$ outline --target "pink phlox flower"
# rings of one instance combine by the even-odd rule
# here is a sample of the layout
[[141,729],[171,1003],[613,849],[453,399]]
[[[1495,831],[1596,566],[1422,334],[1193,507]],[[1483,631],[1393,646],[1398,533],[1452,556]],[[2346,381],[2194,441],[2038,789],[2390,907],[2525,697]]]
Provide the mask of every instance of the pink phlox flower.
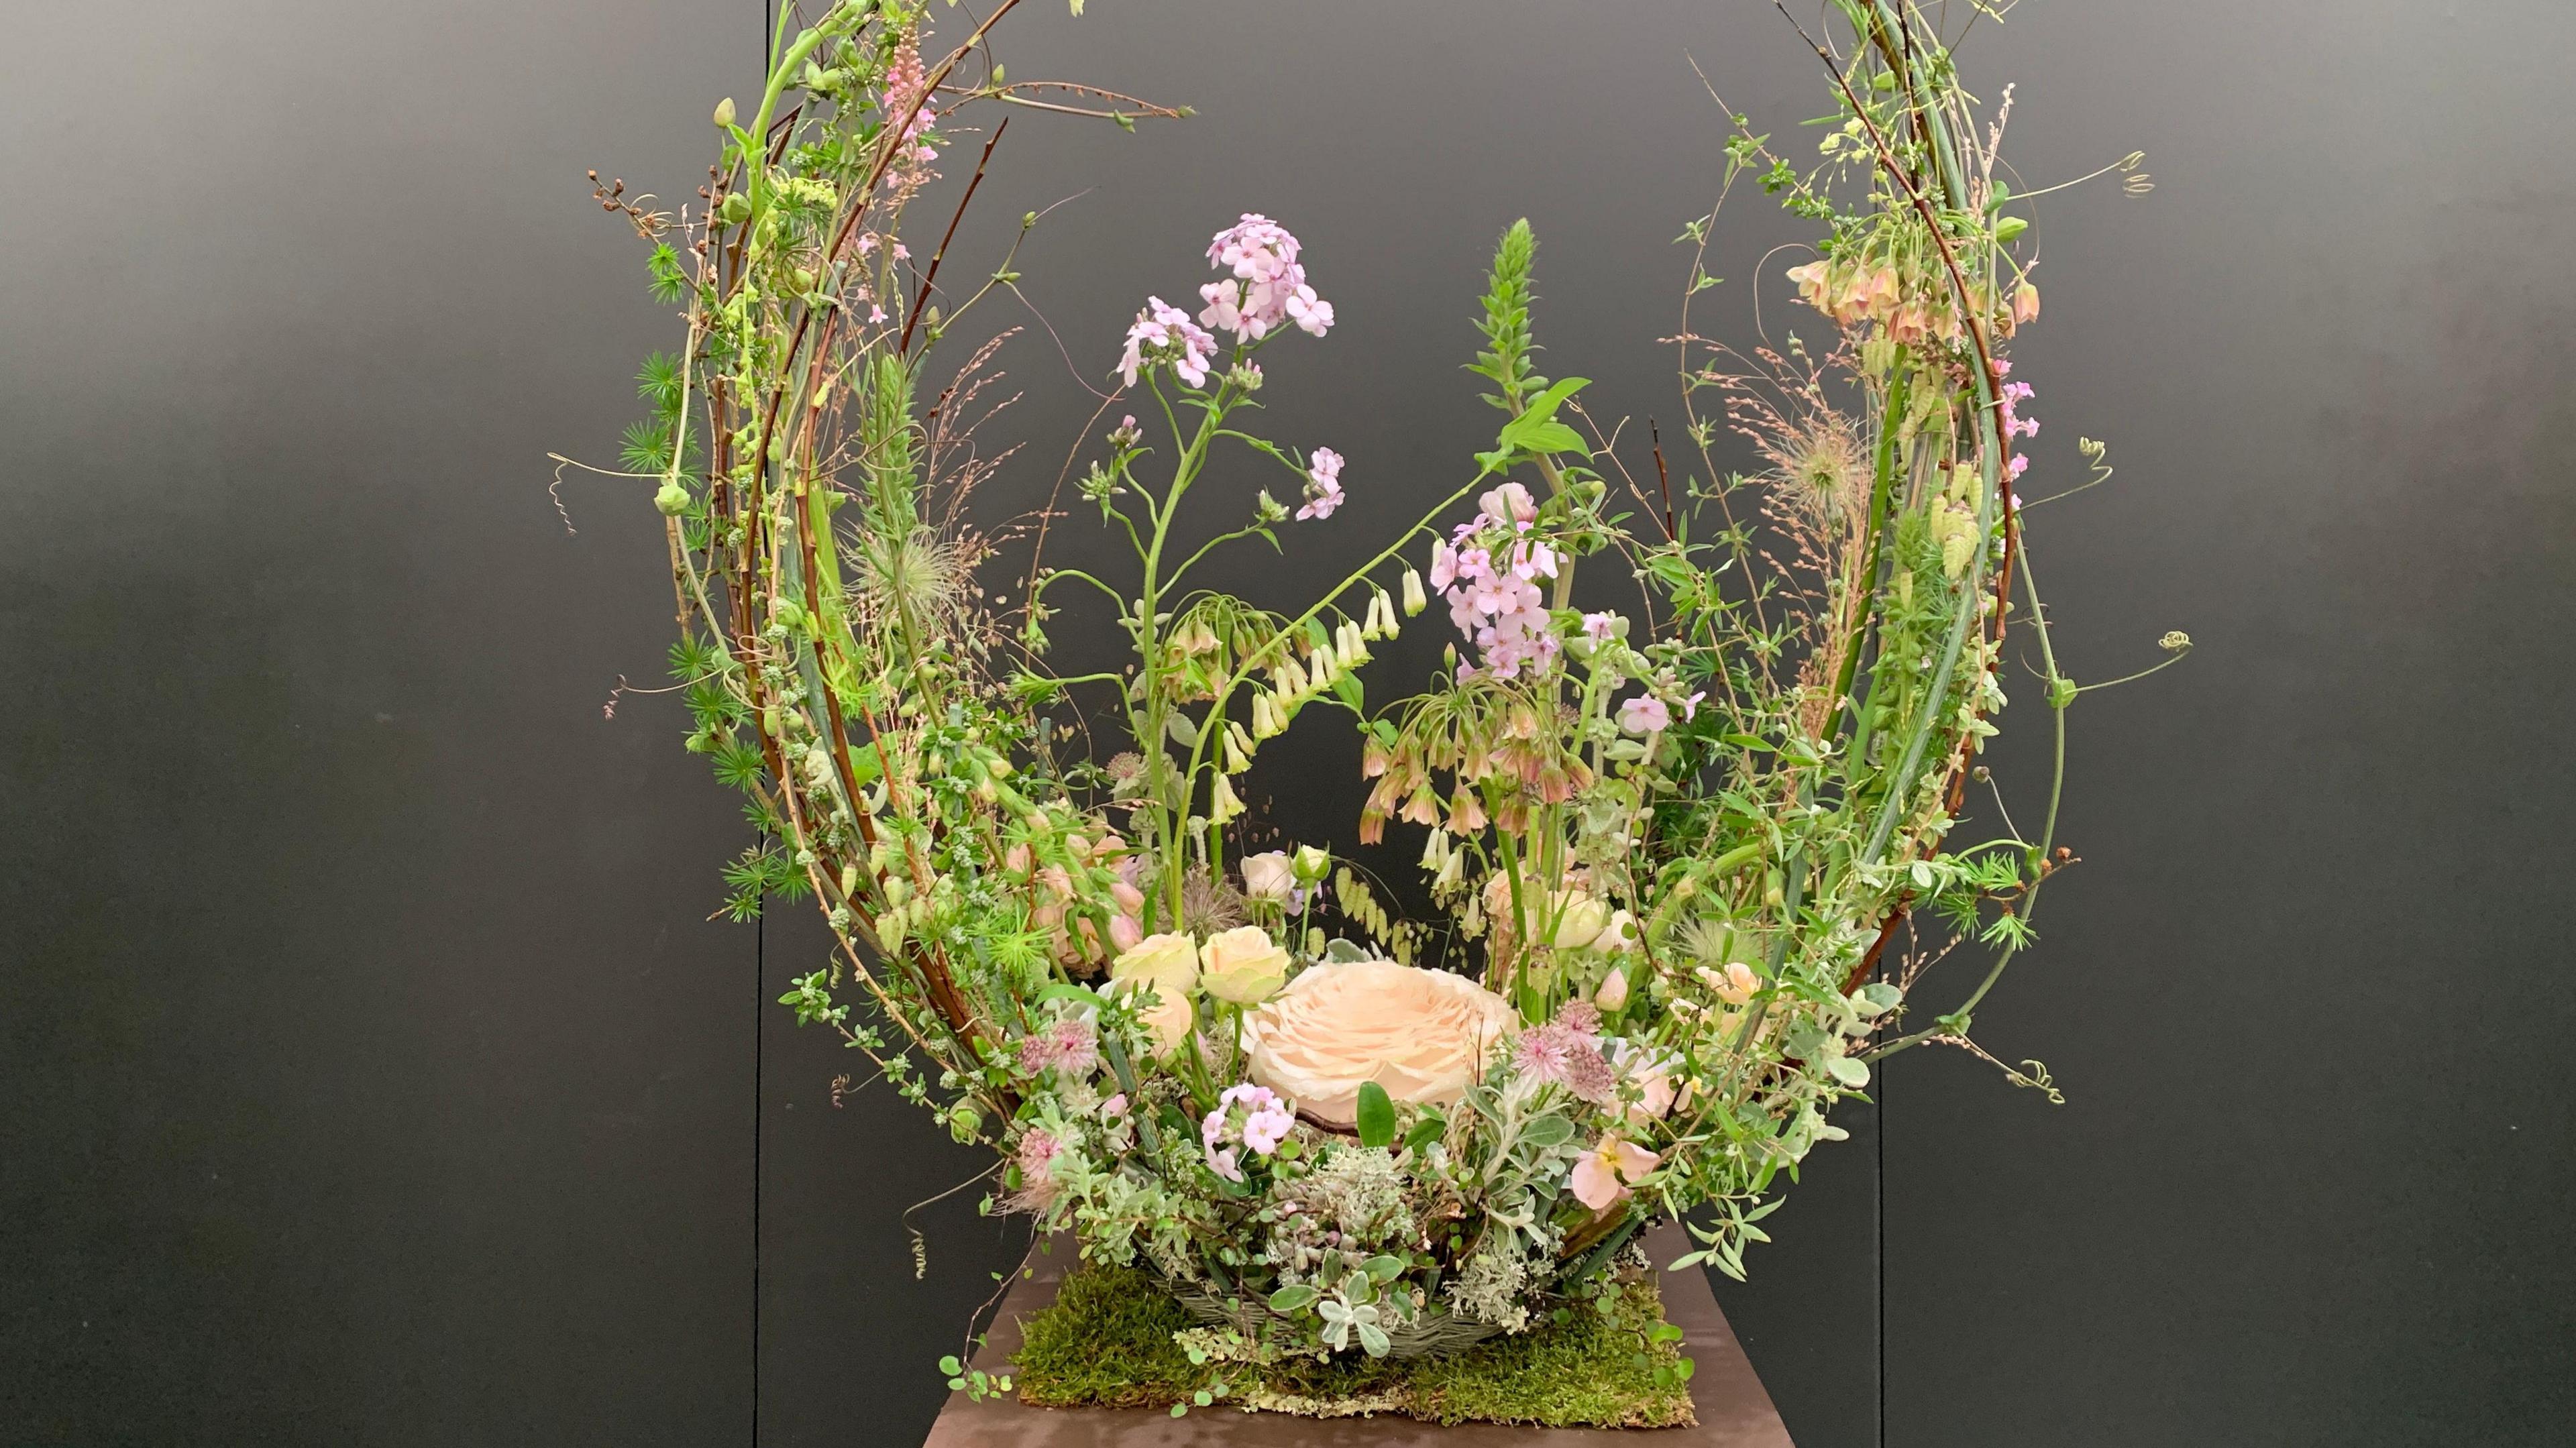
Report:
[[868,321],[873,325],[885,323],[888,319],[888,315],[882,305],[872,304]]
[[1607,642],[1612,639],[1619,616],[1610,610],[1584,614],[1582,621],[1582,630],[1586,636],[1598,642]]
[[1201,289],[1210,306],[1201,321],[1234,333],[1238,342],[1260,339],[1289,319],[1311,335],[1322,336],[1334,322],[1333,308],[1316,295],[1298,258],[1301,248],[1297,238],[1267,217],[1246,212],[1235,226],[1215,235],[1207,252],[1210,263],[1230,271],[1236,282],[1223,282]]
[[1331,303],[1319,299],[1311,286],[1301,284],[1283,301],[1284,310],[1300,329],[1315,337],[1322,337],[1335,322],[1335,313]]
[[1430,586],[1434,589],[1446,591],[1457,578],[1458,556],[1448,543],[1436,540],[1432,551],[1429,575]]
[[1684,718],[1686,722],[1695,718],[1696,708],[1707,696],[1705,690],[1692,693],[1683,702]]
[[1619,708],[1621,728],[1632,734],[1645,735],[1656,733],[1668,727],[1670,722],[1670,711],[1662,700],[1648,694],[1627,700]]
[[[1221,1144],[1232,1134],[1261,1157],[1271,1155],[1294,1126],[1294,1115],[1285,1102],[1267,1088],[1242,1083],[1224,1090],[1215,1108],[1202,1120],[1202,1148],[1213,1170],[1230,1181],[1242,1182],[1236,1151]],[[1232,1125],[1232,1107],[1243,1107],[1239,1130]]]
[[1338,479],[1344,463],[1343,457],[1331,449],[1318,447],[1311,452],[1305,505],[1298,509],[1295,516],[1299,520],[1328,518],[1343,500],[1343,489]]
[[1559,560],[1556,551],[1547,542],[1515,542],[1510,551],[1511,571],[1524,581],[1543,575],[1552,578],[1556,576]]
[[1204,386],[1217,344],[1211,335],[1190,320],[1187,314],[1163,302],[1159,297],[1150,297],[1127,334],[1119,371],[1125,385],[1134,386],[1140,369],[1151,360],[1171,360],[1177,374],[1191,387]]

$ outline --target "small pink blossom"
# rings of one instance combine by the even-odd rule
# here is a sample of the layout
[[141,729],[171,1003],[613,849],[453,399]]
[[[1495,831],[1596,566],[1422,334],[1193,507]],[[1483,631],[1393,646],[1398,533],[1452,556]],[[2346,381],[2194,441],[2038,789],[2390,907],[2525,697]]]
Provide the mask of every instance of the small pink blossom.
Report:
[[1705,690],[1692,693],[1683,702],[1684,718],[1686,722],[1695,718],[1696,707],[1707,697]]
[[1578,1160],[1571,1174],[1570,1186],[1578,1200],[1597,1213],[1606,1210],[1628,1195],[1632,1186],[1659,1165],[1659,1155],[1606,1133],[1595,1147]]
[[1204,386],[1216,349],[1215,340],[1184,313],[1151,296],[1127,334],[1119,369],[1124,385],[1135,386],[1140,370],[1150,361],[1170,360],[1180,378],[1191,387]]
[[1619,708],[1621,728],[1632,734],[1647,735],[1659,732],[1670,725],[1670,711],[1663,701],[1650,695],[1628,699]]
[[1102,1118],[1113,1120],[1126,1114],[1129,1107],[1129,1100],[1123,1092],[1114,1094],[1101,1104],[1099,1111]]
[[1479,510],[1494,522],[1506,524],[1520,524],[1535,521],[1536,506],[1531,494],[1523,485],[1516,482],[1507,482],[1499,487],[1480,495]]
[[1340,454],[1328,448],[1318,447],[1311,452],[1305,503],[1294,515],[1299,520],[1328,518],[1342,502],[1344,494],[1338,477],[1345,461]]
[[1597,642],[1608,642],[1613,638],[1619,618],[1613,611],[1585,613],[1582,620],[1582,630],[1586,636]]

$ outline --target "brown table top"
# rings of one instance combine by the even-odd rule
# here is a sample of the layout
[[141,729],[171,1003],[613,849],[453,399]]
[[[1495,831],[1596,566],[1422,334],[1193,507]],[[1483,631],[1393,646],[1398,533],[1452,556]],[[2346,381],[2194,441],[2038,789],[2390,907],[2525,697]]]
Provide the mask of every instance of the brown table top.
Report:
[[[1685,1351],[1696,1361],[1691,1386],[1697,1426],[1650,1430],[1555,1429],[1488,1424],[1445,1426],[1397,1416],[1316,1419],[1219,1407],[1195,1409],[1180,1419],[1158,1410],[1050,1409],[1027,1407],[1008,1397],[972,1402],[962,1393],[951,1394],[924,1448],[1289,1448],[1600,1448],[1620,1438],[1650,1438],[1657,1448],[1794,1448],[1793,1442],[1698,1268],[1664,1275],[1661,1286],[1667,1318],[1685,1332]],[[1021,1342],[1020,1320],[1051,1302],[1071,1251],[1069,1243],[1030,1259],[1034,1271],[1013,1283],[975,1364],[989,1372],[1001,1372]],[[1667,1224],[1648,1236],[1649,1251],[1657,1261],[1669,1261],[1691,1249],[1680,1228]]]

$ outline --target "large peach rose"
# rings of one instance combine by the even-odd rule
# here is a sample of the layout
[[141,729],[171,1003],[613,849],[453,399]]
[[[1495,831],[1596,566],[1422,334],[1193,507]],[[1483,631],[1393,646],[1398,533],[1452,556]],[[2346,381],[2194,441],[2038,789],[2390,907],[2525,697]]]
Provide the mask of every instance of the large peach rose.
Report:
[[1518,1023],[1515,1011],[1503,999],[1463,976],[1380,961],[1320,964],[1307,970],[1246,1020],[1252,1080],[1295,1100],[1301,1112],[1326,1125],[1347,1129],[1355,1123],[1357,1090],[1373,1079],[1396,1101],[1448,1105],[1481,1073],[1485,1052],[1502,1041]]

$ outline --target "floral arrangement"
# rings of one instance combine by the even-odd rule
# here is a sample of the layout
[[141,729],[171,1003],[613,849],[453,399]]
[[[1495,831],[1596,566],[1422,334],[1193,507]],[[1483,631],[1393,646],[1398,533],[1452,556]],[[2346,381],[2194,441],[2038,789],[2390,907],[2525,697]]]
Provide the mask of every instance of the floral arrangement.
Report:
[[[716,109],[726,146],[696,204],[668,214],[609,185],[599,196],[648,238],[655,295],[686,307],[685,347],[648,361],[628,462],[666,517],[690,747],[743,795],[762,839],[728,869],[738,915],[775,893],[817,900],[840,952],[785,999],[997,1164],[990,1206],[1078,1234],[1086,1258],[1150,1271],[1206,1326],[1201,1349],[1253,1358],[1438,1353],[1600,1299],[1644,1223],[1690,1215],[1699,1260],[1736,1274],[1774,1194],[1885,1055],[1929,1042],[1973,1050],[1971,1016],[2030,934],[2041,887],[2072,858],[2055,840],[2070,681],[2052,653],[2015,496],[2039,422],[2007,347],[2040,307],[1999,145],[2011,95],[1981,116],[1930,14],[1908,0],[1833,0],[1842,26],[1815,44],[1839,109],[1812,164],[1795,164],[1732,115],[1724,166],[1816,225],[1814,258],[1787,270],[1816,336],[1738,353],[1691,330],[1689,300],[1716,283],[1693,261],[1676,338],[1686,426],[1675,455],[1623,451],[1582,406],[1583,379],[1538,374],[1531,229],[1508,229],[1485,277],[1475,372],[1500,418],[1494,440],[1365,563],[1292,612],[1224,592],[1208,560],[1255,539],[1279,547],[1334,519],[1366,465],[1252,431],[1266,347],[1330,345],[1336,316],[1296,235],[1258,214],[1216,232],[1194,309],[1147,297],[1114,360],[1126,409],[1079,483],[1084,510],[1134,549],[1124,576],[1032,564],[1017,600],[981,581],[1002,544],[971,525],[965,500],[1005,457],[977,443],[993,343],[933,392],[926,356],[965,311],[1017,279],[1007,252],[967,289],[940,285],[958,214],[926,255],[904,243],[909,210],[953,160],[969,106],[1135,119],[1181,112],[1075,85],[1010,82],[989,41],[1010,2],[934,60],[927,12],[905,0],[838,0],[808,29],[782,28],[757,112]],[[1360,730],[1368,788],[1357,837],[1420,839],[1424,917],[1319,845],[1255,852],[1241,782],[1271,738],[1330,716]],[[2059,749],[2040,828],[1951,845],[2003,697],[2006,626],[2027,629]],[[1051,669],[1048,627],[1095,595],[1113,613],[1131,662],[1088,675]],[[1421,693],[1390,697],[1369,664],[1438,600],[1449,662]],[[1944,1014],[1921,1018],[1919,978],[1962,941],[1992,948],[1984,978]],[[1949,944],[1889,946],[1928,911]],[[1095,757],[1068,747],[1112,729],[1124,739]],[[1683,236],[1704,254],[1715,207]],[[2037,1062],[2010,1079],[2050,1090]]]

